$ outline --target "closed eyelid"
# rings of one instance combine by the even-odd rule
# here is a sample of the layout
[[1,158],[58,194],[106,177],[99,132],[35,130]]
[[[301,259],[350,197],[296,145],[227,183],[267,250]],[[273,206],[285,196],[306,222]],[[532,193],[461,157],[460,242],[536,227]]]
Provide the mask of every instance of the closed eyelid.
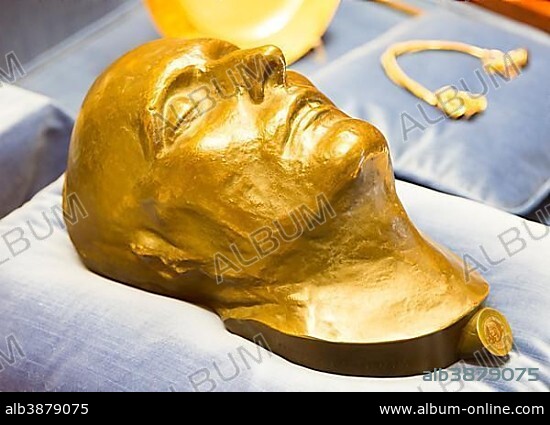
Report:
[[185,124],[190,124],[197,116],[197,104],[186,96],[179,96],[175,99],[169,100],[164,107],[164,115],[169,121],[174,132],[176,132],[185,126]]
[[193,87],[197,88],[197,81],[200,81],[204,73],[203,67],[193,65],[177,70],[171,71],[171,76],[166,79],[166,83],[150,102],[145,115],[144,124],[146,128],[153,146],[153,152],[156,157],[162,156],[170,146],[171,147],[179,133],[190,124],[195,117],[193,113],[196,108],[196,104],[190,96],[193,91]]

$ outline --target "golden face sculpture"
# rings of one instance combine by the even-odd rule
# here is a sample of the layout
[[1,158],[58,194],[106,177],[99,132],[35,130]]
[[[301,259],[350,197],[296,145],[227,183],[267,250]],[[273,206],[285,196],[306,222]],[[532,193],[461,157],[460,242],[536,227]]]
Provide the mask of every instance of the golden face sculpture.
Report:
[[[396,194],[387,144],[382,134],[369,123],[348,117],[301,75],[285,69],[285,59],[278,48],[270,46],[244,50],[221,40],[160,39],[136,48],[112,64],[93,84],[84,102],[72,136],[64,195],[66,211],[69,194],[76,194],[88,213],[87,219],[67,224],[69,235],[88,269],[117,281],[200,305],[218,314],[230,331],[254,341],[261,337],[272,351],[290,360],[315,369],[344,374],[382,376],[413,374],[450,364],[484,343],[469,343],[481,330],[479,310],[488,293],[488,284],[475,272],[466,279],[460,259],[421,234],[411,223]],[[492,309],[484,309],[483,318],[505,322],[504,318]]]

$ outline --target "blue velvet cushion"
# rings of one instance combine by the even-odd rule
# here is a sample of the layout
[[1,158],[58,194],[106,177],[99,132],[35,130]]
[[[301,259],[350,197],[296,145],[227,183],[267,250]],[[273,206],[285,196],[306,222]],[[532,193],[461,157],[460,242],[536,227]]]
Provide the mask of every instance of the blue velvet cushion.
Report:
[[68,147],[73,124],[73,120],[56,106],[48,98],[10,85],[2,84],[0,90],[0,217],[2,217],[28,200],[37,192],[58,177],[64,171],[66,164]]
[[[437,10],[397,25],[385,33],[342,56],[312,75],[311,79],[338,105],[351,115],[372,122],[385,134],[389,143],[397,177],[450,193],[480,201],[517,214],[528,213],[550,194],[550,88],[548,76],[550,65],[550,37],[536,30],[476,10],[474,6],[458,8],[463,15],[451,11]],[[531,62],[516,80],[506,81],[500,77],[492,79],[485,74],[478,59],[456,52],[423,52],[399,57],[399,62],[407,74],[433,91],[450,84],[476,92],[487,90],[488,110],[472,119],[456,121],[445,118],[442,113],[390,82],[379,63],[382,53],[393,43],[413,39],[439,39],[467,42],[487,48],[496,48],[506,51],[520,47],[529,48]]]
[[[487,376],[480,382],[425,382],[421,376],[385,379],[347,377],[317,372],[291,363],[225,330],[216,315],[191,304],[144,292],[91,273],[81,263],[60,220],[61,178],[20,209],[0,221],[0,391],[91,391],[95,390],[130,391],[146,390],[173,391],[352,390],[466,391],[479,390],[519,390],[546,391],[550,382],[547,368],[550,351],[548,319],[550,270],[547,265],[550,248],[550,227],[526,221],[487,206],[398,181],[398,190],[406,208],[420,229],[466,258],[470,267],[478,267],[492,285],[488,305],[496,307],[507,316],[513,329],[517,345],[505,367],[512,369],[515,379],[490,381]],[[527,373],[517,382],[521,367],[538,369],[539,381],[528,381]],[[455,367],[474,365],[461,363]]]

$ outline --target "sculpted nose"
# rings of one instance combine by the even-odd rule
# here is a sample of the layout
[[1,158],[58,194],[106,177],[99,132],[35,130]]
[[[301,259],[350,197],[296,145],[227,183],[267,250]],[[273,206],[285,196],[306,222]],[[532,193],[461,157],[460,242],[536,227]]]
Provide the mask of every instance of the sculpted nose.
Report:
[[264,46],[259,49],[263,55],[266,67],[267,73],[266,72],[267,79],[275,85],[282,85],[285,83],[286,71],[286,61],[282,52],[278,47],[269,45],[271,46]]
[[281,50],[275,46],[269,45],[243,51],[243,60],[241,69],[244,79],[246,79],[254,85],[258,85],[264,87],[267,85],[279,86],[285,84],[286,64],[284,56]]
[[284,56],[281,50],[276,46],[266,46],[244,50],[237,50],[228,55],[221,60],[215,72],[214,84],[216,85],[216,90],[224,97],[229,97],[236,94],[242,90],[247,91],[254,102],[259,103],[263,100],[265,89],[270,87],[281,86],[285,84],[286,74],[286,66]]

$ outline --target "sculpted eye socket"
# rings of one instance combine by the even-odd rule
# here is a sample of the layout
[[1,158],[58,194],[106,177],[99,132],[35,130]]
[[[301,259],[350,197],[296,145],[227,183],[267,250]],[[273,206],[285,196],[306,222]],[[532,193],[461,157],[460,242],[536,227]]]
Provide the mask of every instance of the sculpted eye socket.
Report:
[[193,121],[200,116],[200,110],[195,102],[187,96],[183,95],[177,95],[169,97],[160,110],[150,107],[148,109],[148,118],[146,121],[146,125],[149,129],[152,145],[152,152],[154,156],[159,157],[167,153],[182,133],[189,128]]
[[175,135],[186,129],[199,115],[200,111],[195,102],[194,102],[186,96],[182,95],[182,96],[173,97],[167,102],[164,108],[163,120],[166,127],[164,134],[166,135],[166,130]]

